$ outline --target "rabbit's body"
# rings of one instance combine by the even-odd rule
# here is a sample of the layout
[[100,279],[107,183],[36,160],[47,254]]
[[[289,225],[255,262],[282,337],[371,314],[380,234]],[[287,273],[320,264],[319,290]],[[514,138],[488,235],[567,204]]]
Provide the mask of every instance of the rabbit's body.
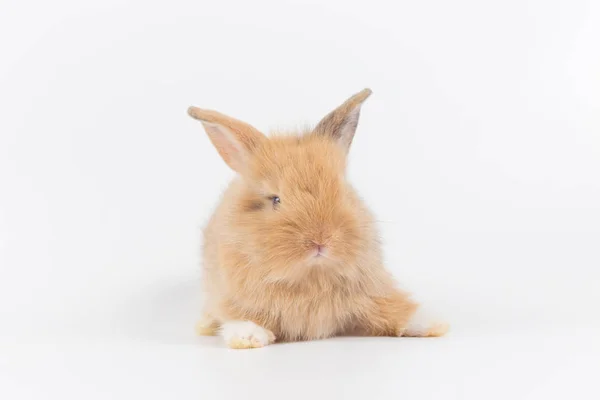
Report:
[[204,232],[203,279],[206,297],[205,315],[200,327],[204,333],[220,327],[230,347],[261,347],[276,340],[310,340],[351,333],[399,336],[406,333],[419,336],[437,335],[446,329],[438,325],[411,327],[417,305],[404,293],[398,290],[393,279],[383,266],[380,247],[372,216],[344,176],[346,154],[356,127],[360,105],[370,92],[362,91],[329,115],[312,131],[296,136],[275,136],[267,138],[251,126],[212,111],[191,109],[189,113],[203,122],[211,140],[227,163],[240,174],[229,186]]
[[[395,291],[392,278],[382,267],[377,240],[370,217],[358,199],[354,206],[364,216],[362,220],[364,247],[367,251],[348,264],[341,260],[339,265],[316,265],[310,261],[301,261],[291,269],[283,268],[291,276],[284,276],[280,273],[269,274],[269,270],[252,262],[253,255],[257,250],[254,242],[244,237],[244,226],[251,222],[234,211],[244,207],[244,182],[236,179],[225,193],[223,199],[205,230],[204,256],[203,260],[206,297],[206,313],[220,324],[230,320],[250,320],[270,330],[279,338],[286,340],[302,340],[323,338],[350,332],[360,328],[360,321],[373,314],[378,306],[376,299],[394,295]],[[407,317],[415,306],[407,299],[405,303],[406,310],[398,310]],[[389,327],[389,334],[393,333],[395,327]],[[403,327],[398,320],[397,331]]]

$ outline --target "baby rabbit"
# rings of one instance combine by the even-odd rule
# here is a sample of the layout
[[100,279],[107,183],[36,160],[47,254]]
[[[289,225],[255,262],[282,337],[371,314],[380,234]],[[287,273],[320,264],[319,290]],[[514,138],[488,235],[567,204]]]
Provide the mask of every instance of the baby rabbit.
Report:
[[227,165],[238,173],[230,185],[204,231],[203,280],[206,296],[204,315],[198,327],[199,334],[220,333],[230,348],[259,348],[275,342],[319,339],[346,334],[381,336],[441,336],[448,330],[447,325],[428,320],[408,294],[398,289],[392,276],[384,267],[377,231],[371,214],[345,177],[347,155],[355,133],[362,104],[371,94],[371,89],[365,89],[350,98],[320,121],[313,130],[294,136],[266,136],[250,125],[214,111],[190,107],[187,113],[201,122],[212,143]]

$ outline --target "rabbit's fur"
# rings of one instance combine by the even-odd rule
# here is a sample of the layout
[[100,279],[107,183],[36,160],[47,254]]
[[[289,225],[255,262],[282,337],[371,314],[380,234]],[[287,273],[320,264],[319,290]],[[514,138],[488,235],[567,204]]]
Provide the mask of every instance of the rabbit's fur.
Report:
[[238,175],[225,192],[219,205],[204,231],[203,282],[206,293],[204,316],[199,326],[200,333],[209,334],[220,330],[229,346],[235,348],[261,347],[277,340],[288,341],[317,339],[350,333],[378,336],[437,336],[445,333],[447,326],[427,321],[415,325],[417,305],[408,295],[397,288],[392,275],[383,267],[381,249],[372,215],[345,178],[346,157],[357,126],[361,105],[371,93],[368,88],[353,96],[323,119],[313,130],[294,136],[265,136],[250,125],[213,111],[190,107],[189,114],[202,122],[211,141],[223,159]]

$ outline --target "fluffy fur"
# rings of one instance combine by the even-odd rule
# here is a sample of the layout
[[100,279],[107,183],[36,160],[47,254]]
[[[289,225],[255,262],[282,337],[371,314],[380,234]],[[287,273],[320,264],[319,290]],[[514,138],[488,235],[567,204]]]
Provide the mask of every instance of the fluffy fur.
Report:
[[238,175],[225,192],[219,205],[204,231],[203,280],[206,296],[204,315],[197,331],[202,334],[212,334],[220,330],[228,345],[233,348],[261,347],[277,340],[284,341],[311,340],[352,333],[377,336],[437,336],[445,333],[447,326],[423,319],[411,297],[398,289],[392,275],[383,267],[381,250],[373,217],[345,177],[347,153],[356,129],[361,105],[372,92],[367,88],[353,96],[323,119],[313,130],[294,136],[266,136],[247,124],[213,111],[190,107],[189,114],[202,122],[210,139],[224,160]]

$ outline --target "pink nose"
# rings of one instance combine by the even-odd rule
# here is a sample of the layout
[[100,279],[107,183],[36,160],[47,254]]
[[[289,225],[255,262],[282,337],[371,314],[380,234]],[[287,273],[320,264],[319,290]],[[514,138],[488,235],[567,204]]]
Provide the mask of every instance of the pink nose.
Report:
[[316,247],[313,247],[317,250],[317,254],[321,254],[324,253],[326,246],[323,244],[316,241],[312,241],[313,245]]

